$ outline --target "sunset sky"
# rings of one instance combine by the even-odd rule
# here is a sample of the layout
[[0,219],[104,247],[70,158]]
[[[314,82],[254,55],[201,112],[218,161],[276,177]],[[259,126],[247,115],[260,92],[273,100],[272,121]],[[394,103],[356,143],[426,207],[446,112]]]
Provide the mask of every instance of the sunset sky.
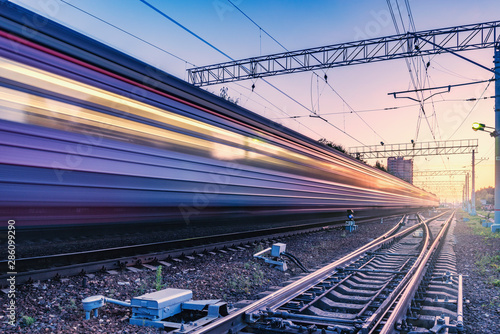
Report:
[[[422,117],[418,131],[419,104],[409,99],[395,99],[387,93],[413,89],[405,59],[387,61],[265,78],[296,101],[279,92],[261,79],[203,87],[217,95],[223,86],[227,86],[229,96],[238,100],[239,105],[279,122],[314,139],[325,138],[347,148],[353,146],[401,143],[434,141],[431,128],[436,140],[479,139],[479,151],[476,158],[489,158],[477,165],[476,189],[494,185],[494,141],[487,133],[471,131],[471,125],[475,120],[494,126],[494,99],[488,98],[476,102],[464,101],[471,98],[490,97],[494,95],[494,83],[484,83],[454,88],[448,93],[437,95],[425,103],[427,121]],[[147,2],[233,59],[245,58],[285,51],[282,46],[289,50],[295,50],[396,34],[396,28],[390,14],[387,1],[381,0],[291,1],[231,0],[185,1],[148,0]],[[151,64],[186,81],[188,68],[228,61],[227,57],[155,11],[139,0],[15,0],[14,2]],[[500,20],[500,0],[457,1],[409,0],[416,31]],[[419,71],[413,74],[426,83],[425,88],[490,79],[492,73],[450,54],[413,59]],[[415,157],[414,170],[453,170],[471,167],[471,155]],[[405,32],[411,29],[405,0],[391,0],[400,30]],[[461,54],[489,68],[493,68],[493,49],[465,52]],[[453,181],[458,187],[457,198],[461,198],[463,175],[436,179]],[[309,116],[313,111],[325,117],[331,124]],[[321,79],[326,73],[332,89]],[[426,73],[424,69],[427,62],[431,63]],[[245,17],[233,4],[250,18]]]

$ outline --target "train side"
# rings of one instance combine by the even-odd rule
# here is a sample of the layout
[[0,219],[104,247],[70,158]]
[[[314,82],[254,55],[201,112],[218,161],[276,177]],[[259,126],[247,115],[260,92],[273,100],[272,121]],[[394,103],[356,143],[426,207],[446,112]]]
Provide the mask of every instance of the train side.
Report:
[[0,172],[2,187],[0,210],[3,225],[13,218],[24,228],[131,222],[206,222],[223,217],[251,216],[257,218],[290,215],[298,217],[315,217],[345,210],[379,210],[430,207],[438,205],[437,197],[399,179],[321,145],[304,136],[160,71],[130,57],[50,21],[33,34],[26,35],[26,23],[40,21],[22,19],[35,15],[16,6],[2,2],[0,30]]

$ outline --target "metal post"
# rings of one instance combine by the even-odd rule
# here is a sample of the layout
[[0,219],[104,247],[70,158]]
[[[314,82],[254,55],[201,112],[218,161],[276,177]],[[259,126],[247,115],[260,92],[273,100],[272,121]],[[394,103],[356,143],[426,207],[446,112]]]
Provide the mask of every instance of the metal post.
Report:
[[[500,231],[500,136],[496,136],[495,141],[495,205],[494,203],[495,213],[494,223],[491,227],[492,232]],[[495,131],[498,132],[500,131],[500,43],[495,46],[494,66],[495,64]]]
[[465,199],[465,195],[466,189],[464,184],[463,188],[462,197],[462,209],[465,210],[466,201]]
[[476,215],[475,193],[475,150],[472,150],[472,180],[471,199],[471,203],[472,207],[471,211],[471,215],[474,216]]
[[466,212],[470,213],[470,202],[469,181],[469,173],[467,173],[466,176],[465,184],[466,190],[466,204],[465,208]]

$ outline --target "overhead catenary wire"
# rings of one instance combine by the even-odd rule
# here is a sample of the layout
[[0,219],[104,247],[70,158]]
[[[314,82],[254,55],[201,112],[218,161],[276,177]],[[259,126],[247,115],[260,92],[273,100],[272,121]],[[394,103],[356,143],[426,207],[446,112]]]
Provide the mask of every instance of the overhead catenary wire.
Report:
[[[391,111],[400,109],[411,108],[419,105],[419,103],[413,103],[415,104],[410,104],[397,106],[360,110],[356,110],[355,113],[367,113],[372,112]],[[435,101],[434,103],[438,103],[461,102],[468,102],[477,101],[495,98],[495,96],[482,96],[477,98],[475,97],[463,99],[446,99]],[[334,115],[352,114],[355,111],[340,111],[337,112],[322,113],[323,116]],[[293,115],[295,116],[284,117],[279,119],[295,118],[299,118],[310,117],[310,115]],[[274,118],[277,119],[279,118]]]
[[196,66],[196,65],[170,52],[152,43],[151,43],[144,39],[125,30],[87,11],[64,0],[59,0],[62,2],[71,7],[92,17],[97,20],[106,24],[144,43],[169,55],[192,66]]
[[345,105],[361,119],[370,129],[384,141],[386,140],[370,126],[347,102],[330,84],[331,83],[326,82],[326,85],[331,88],[334,93],[342,100]]
[[[342,132],[348,136],[364,146],[367,146],[343,130],[342,130],[324,118],[319,115],[314,109],[314,104],[312,101],[312,77],[311,80],[311,105],[312,109],[310,110],[302,104],[297,101],[296,102],[311,113],[310,117],[313,117],[321,119],[331,125],[338,130]],[[290,51],[282,44],[264,29],[244,12],[235,4],[230,0],[226,0],[257,27],[275,42],[286,51]],[[327,82],[326,77],[327,79],[326,72],[324,72],[324,76],[325,77],[321,78],[347,105],[347,102],[341,97],[339,93],[335,91],[331,85]],[[356,115],[377,135],[383,139],[369,124],[362,119],[360,115]],[[272,86],[266,79],[260,78],[265,82]],[[319,88],[318,90],[318,109],[319,107]],[[319,78],[319,75],[313,71],[313,74]],[[297,59],[298,62],[302,64],[302,62]]]
[[145,0],[138,0],[159,14],[173,23],[193,36],[204,43],[231,60],[234,61],[234,59],[210,43],[206,40],[189,29],[180,23],[175,20],[165,13]]
[[[175,58],[182,61],[186,64],[193,65],[191,66],[196,66],[196,65],[152,43],[119,27],[91,13],[77,6],[70,3],[65,0],[60,0],[64,3],[85,14],[116,29],[121,32],[126,34],[138,40]],[[289,118],[288,114],[260,94],[255,94],[278,110],[283,113]],[[322,135],[310,128],[300,123],[298,125],[302,126],[313,133],[319,137],[322,137]],[[259,104],[257,101],[251,100],[256,103]],[[236,85],[243,87],[239,84]]]
[[470,115],[472,112],[483,98],[483,97],[490,85],[493,80],[489,81],[488,80],[488,84],[486,86],[479,99],[475,100],[475,102],[471,109],[470,110],[464,118],[460,124],[455,130],[449,137],[448,139],[451,139],[457,132]]
[[[433,114],[430,116],[427,115],[425,109],[425,101],[423,91],[415,91],[420,104],[420,108],[414,140],[417,141],[420,129],[421,118],[424,118],[428,126],[434,141],[437,141],[435,132],[429,121],[429,117],[434,116],[433,120],[439,132],[439,127],[437,119],[437,115],[435,109],[434,100],[432,96],[430,97],[433,110]],[[415,90],[424,88],[425,86],[426,78],[429,85],[430,83],[430,77],[428,73],[428,66],[429,62],[425,63],[423,56],[419,56],[425,69],[425,78],[422,83],[419,79],[419,73],[418,62],[416,65],[412,58],[410,59],[405,58],[405,59],[412,83]],[[410,6],[409,1],[405,0],[406,9],[409,19],[409,26],[408,30],[415,32],[416,28]],[[391,3],[391,0],[387,0],[387,2],[393,21],[397,33],[400,34],[396,18],[395,17]],[[398,0],[395,1],[403,29],[404,27],[404,22]],[[449,166],[446,166],[446,162],[441,155],[442,162],[445,168],[449,169]],[[415,76],[412,70],[412,66],[415,71]]]
[[[175,24],[187,32],[191,34],[204,43],[234,62],[234,59],[195,33],[183,25],[166,14],[162,11],[145,0],[138,0],[162,16]],[[264,83],[265,82],[273,88],[287,97],[305,109],[311,111],[307,107],[285,92],[269,82],[263,78]],[[364,145],[364,144],[350,135],[347,135],[361,144]],[[340,128],[333,126],[338,129]],[[334,125],[329,122],[329,124]],[[346,132],[342,131],[346,134]]]
[[[423,100],[423,93],[419,94],[417,93],[416,93],[420,102],[420,110],[419,117],[417,121],[417,126],[416,133],[414,137],[416,142],[418,138],[419,130],[420,128],[421,114],[423,114],[427,124],[435,141],[436,138],[425,112],[425,106]],[[415,90],[421,88],[420,82],[417,75],[416,77],[413,72],[412,67],[416,68],[412,60],[412,59],[405,58],[405,62],[407,66],[410,76],[411,81]],[[391,0],[386,0],[397,34],[400,35],[399,25],[395,16],[393,7],[392,6]],[[396,0],[396,3],[401,21],[403,22],[402,15],[399,6],[398,1]],[[405,45],[402,45],[402,48],[405,49]],[[402,23],[403,27],[404,29],[404,23]]]
[[[187,32],[191,34],[204,43],[234,62],[234,59],[225,53],[220,50],[210,43],[183,25],[166,14],[162,11],[145,0],[138,0],[149,7],[162,16],[175,24]],[[291,96],[268,81],[264,79],[261,79],[266,83],[302,107],[310,112],[312,112],[311,110]],[[352,139],[364,146],[366,145],[351,135],[344,131],[339,128],[332,123],[322,117],[318,117],[330,125],[348,136]]]

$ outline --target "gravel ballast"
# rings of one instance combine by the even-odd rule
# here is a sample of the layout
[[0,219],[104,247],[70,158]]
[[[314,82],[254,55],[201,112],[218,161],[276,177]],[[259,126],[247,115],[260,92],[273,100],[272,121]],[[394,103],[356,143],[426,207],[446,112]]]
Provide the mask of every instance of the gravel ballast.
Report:
[[[290,269],[284,273],[270,268],[262,262],[253,259],[252,255],[266,245],[260,245],[233,252],[210,254],[192,259],[184,259],[180,262],[172,261],[170,266],[162,266],[162,282],[156,282],[156,271],[142,268],[140,272],[123,271],[115,274],[100,273],[30,284],[16,287],[16,305],[17,327],[8,325],[7,308],[10,300],[6,294],[0,293],[0,332],[15,333],[159,333],[158,329],[129,325],[130,308],[109,304],[99,309],[99,319],[84,320],[82,299],[95,295],[102,295],[123,301],[142,294],[156,291],[156,285],[161,283],[161,288],[177,288],[193,290],[193,299],[222,299],[230,303],[257,299],[258,294],[280,285],[303,272],[293,264],[289,265]],[[465,297],[471,301],[465,305],[465,321],[469,333],[496,333],[496,328],[500,328],[499,288],[491,284],[490,272],[479,269],[476,265],[478,254],[499,252],[499,240],[473,235],[470,227],[459,219],[455,231],[457,243],[458,272],[471,276],[465,278]],[[313,269],[339,258],[372,240],[394,226],[396,219],[386,219],[382,225],[379,221],[362,224],[356,232],[348,233],[340,229],[333,229],[279,241],[287,244],[287,251],[296,256],[308,269]]]
[[[464,305],[464,322],[467,333],[485,333],[489,334],[500,333],[500,237],[498,233],[494,236],[489,228],[483,228],[479,222],[479,218],[473,218],[465,214],[458,214],[455,229],[456,245],[455,249],[457,260],[457,272],[464,275],[464,298],[468,301]],[[469,218],[470,222],[463,222],[464,217]]]

